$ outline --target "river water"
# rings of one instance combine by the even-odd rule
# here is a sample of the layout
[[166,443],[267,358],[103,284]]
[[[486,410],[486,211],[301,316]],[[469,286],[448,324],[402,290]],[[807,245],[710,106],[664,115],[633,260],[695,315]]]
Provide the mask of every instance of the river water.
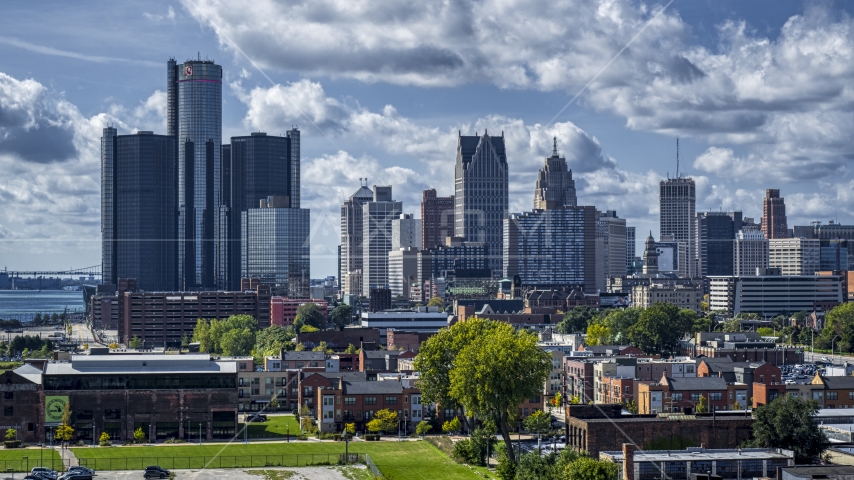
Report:
[[67,291],[63,290],[47,291],[23,290],[0,290],[0,319],[9,319],[14,318],[24,321],[29,321],[38,313],[61,313],[67,308],[69,312],[79,312],[84,310],[83,291]]

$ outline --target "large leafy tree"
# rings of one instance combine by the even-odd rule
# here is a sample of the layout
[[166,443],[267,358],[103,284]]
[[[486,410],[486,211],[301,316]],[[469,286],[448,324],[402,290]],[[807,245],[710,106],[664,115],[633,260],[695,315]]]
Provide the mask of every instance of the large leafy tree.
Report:
[[256,335],[255,347],[253,353],[260,364],[265,356],[279,355],[282,350],[291,350],[294,346],[292,342],[294,335],[290,332],[288,328],[278,325],[272,325],[269,327],[259,331]]
[[587,306],[578,306],[565,313],[562,321],[558,324],[557,328],[560,333],[568,334],[569,333],[581,333],[586,332],[589,322],[596,314],[596,310]]
[[[851,351],[854,346],[854,303],[844,303],[835,307],[826,314],[825,321],[825,326],[821,333],[822,345],[832,346],[836,351],[843,352]],[[840,336],[833,342],[832,340],[836,335]]]
[[330,323],[339,328],[343,328],[351,322],[352,311],[352,307],[349,305],[343,304],[336,307],[330,312],[329,317]]
[[234,315],[222,320],[213,319],[209,321],[205,319],[199,319],[194,330],[193,341],[200,343],[200,350],[205,352],[235,356],[249,355],[252,351],[256,341],[256,334],[258,330],[257,322],[253,317],[246,315]]
[[582,457],[566,465],[564,472],[565,478],[577,480],[612,480],[617,477],[618,469],[617,463],[603,461],[588,457]]
[[381,409],[375,413],[373,419],[369,421],[366,426],[370,432],[388,432],[392,431],[398,427],[398,417],[396,412],[388,409]]
[[696,315],[693,311],[685,309],[679,309],[676,305],[668,303],[657,303],[641,312],[637,322],[628,330],[628,338],[631,343],[646,353],[651,354],[671,353],[676,351],[678,341],[683,338],[685,334],[692,332],[694,323],[696,319]]
[[754,413],[755,420],[752,426],[753,432],[753,444],[758,447],[782,448],[794,451],[796,463],[807,463],[819,458],[826,447],[827,438],[817,424],[813,422],[812,417],[818,412],[819,406],[815,400],[803,400],[787,395],[782,395],[769,404],[759,407]]
[[298,307],[294,322],[294,326],[297,332],[304,325],[310,325],[319,329],[326,329],[326,320],[319,306],[312,302],[307,302]]
[[509,460],[515,462],[510,436],[510,423],[517,415],[519,405],[527,399],[541,394],[544,382],[548,379],[551,369],[551,356],[538,346],[537,335],[523,331],[516,331],[509,324],[487,320],[485,332],[463,347],[457,355],[449,374],[450,385],[449,394],[472,415],[491,421],[497,426],[507,447]]

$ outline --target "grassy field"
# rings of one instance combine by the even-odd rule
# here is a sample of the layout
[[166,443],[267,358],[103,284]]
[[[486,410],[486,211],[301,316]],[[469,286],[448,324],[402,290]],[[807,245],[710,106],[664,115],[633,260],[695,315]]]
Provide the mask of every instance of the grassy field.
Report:
[[41,465],[51,467],[51,463],[53,463],[52,469],[61,469],[62,463],[58,453],[54,449],[45,448],[43,449],[0,449],[0,472],[5,472],[10,468],[17,472],[29,471],[34,467]]
[[[250,422],[248,428],[248,436],[250,439],[261,438],[274,438],[280,436],[286,436],[289,431],[293,438],[301,433],[299,424],[293,415],[278,415],[274,416],[268,416],[268,422]],[[238,432],[241,432],[243,428],[243,422],[238,425]]]
[[13,370],[23,365],[23,363],[21,362],[0,362],[0,371],[11,370]]
[[[344,442],[300,442],[296,443],[254,444],[231,444],[147,446],[72,449],[81,464],[100,470],[140,469],[147,465],[159,465],[166,468],[201,468],[205,466],[212,468],[283,466],[289,467],[329,464],[337,464],[339,454],[344,452]],[[426,480],[439,478],[444,480],[484,478],[465,466],[457,464],[433,446],[424,441],[411,442],[350,442],[351,453],[367,453],[380,470],[390,479],[403,479]]]

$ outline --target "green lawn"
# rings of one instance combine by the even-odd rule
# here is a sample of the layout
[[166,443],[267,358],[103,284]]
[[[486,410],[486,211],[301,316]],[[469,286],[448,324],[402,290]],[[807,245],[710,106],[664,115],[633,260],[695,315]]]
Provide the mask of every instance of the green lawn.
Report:
[[7,472],[9,468],[16,472],[30,471],[34,467],[43,465],[58,470],[62,468],[62,463],[58,453],[55,450],[48,448],[42,449],[0,449],[0,472]]
[[[281,466],[289,467],[338,463],[338,454],[344,453],[344,442],[300,442],[296,443],[254,444],[230,444],[151,446],[95,448],[76,448],[72,450],[82,464],[98,470],[140,469],[147,465],[159,465],[166,468],[200,468],[206,466],[213,468]],[[354,453],[367,453],[380,470],[391,479],[442,480],[484,478],[473,473],[468,467],[457,464],[433,446],[424,441],[411,442],[350,442],[350,451]]]
[[[299,424],[293,415],[278,415],[274,416],[270,415],[267,422],[253,422],[249,423],[248,432],[248,437],[251,439],[285,437],[289,431],[293,438],[301,433]],[[242,432],[243,427],[243,423],[238,423],[238,432]],[[239,419],[243,419],[242,413]]]

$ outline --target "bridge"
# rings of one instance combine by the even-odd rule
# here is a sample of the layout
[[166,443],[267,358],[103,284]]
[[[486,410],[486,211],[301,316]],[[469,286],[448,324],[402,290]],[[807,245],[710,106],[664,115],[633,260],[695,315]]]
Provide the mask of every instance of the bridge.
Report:
[[102,276],[101,265],[96,265],[94,266],[65,270],[47,271],[25,270],[6,270],[4,267],[4,271],[0,273],[7,275],[11,278],[14,277],[40,277],[61,276],[65,275],[70,276]]

